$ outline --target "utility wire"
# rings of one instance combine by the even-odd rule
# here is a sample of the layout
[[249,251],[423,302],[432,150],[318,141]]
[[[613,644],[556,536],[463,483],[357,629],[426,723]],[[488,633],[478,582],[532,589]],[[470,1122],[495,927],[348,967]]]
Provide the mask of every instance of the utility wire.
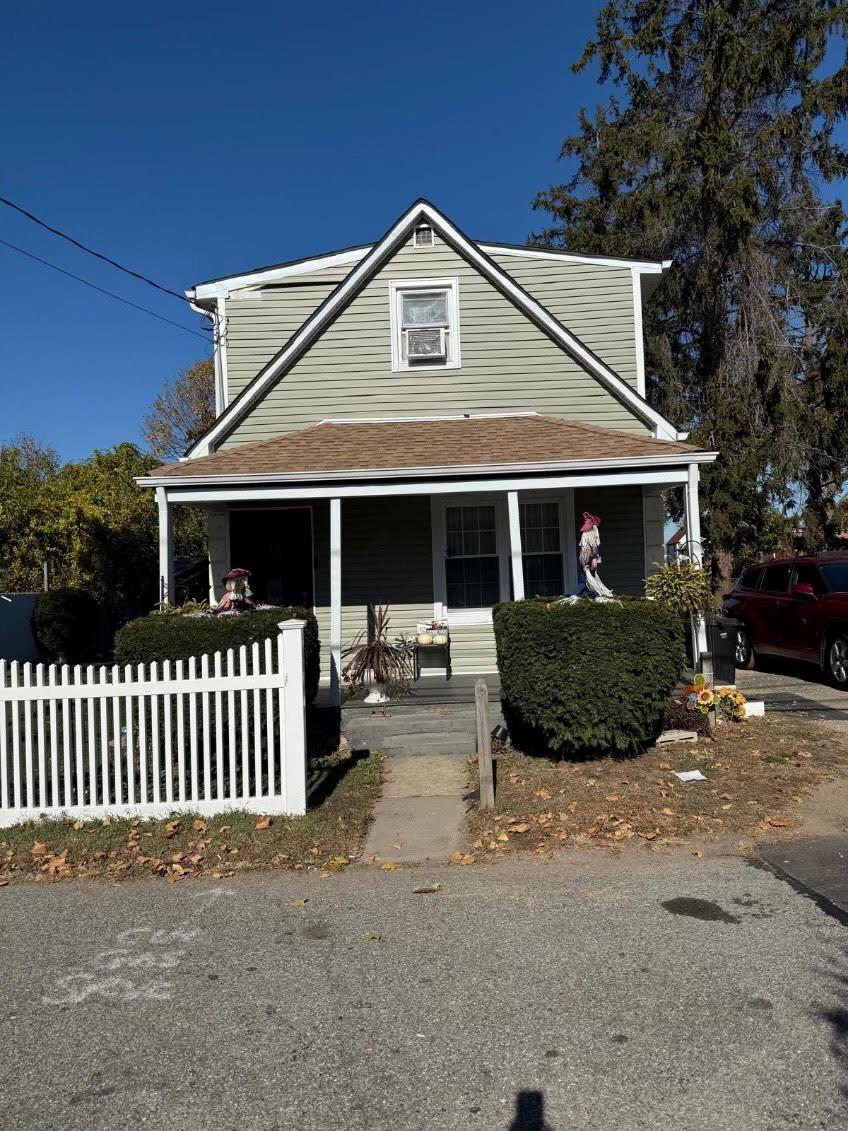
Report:
[[95,284],[5,240],[0,239],[0,244],[19,253],[24,256],[77,281],[96,291],[172,326],[199,337],[208,344],[208,339],[200,332],[159,314]]
[[0,203],[9,207],[49,232],[69,242],[81,250],[103,261],[129,275],[164,293],[190,304],[190,300],[184,295],[160,284],[151,278],[132,270],[115,260],[91,248],[67,234],[61,230],[52,226],[15,202],[0,196]]

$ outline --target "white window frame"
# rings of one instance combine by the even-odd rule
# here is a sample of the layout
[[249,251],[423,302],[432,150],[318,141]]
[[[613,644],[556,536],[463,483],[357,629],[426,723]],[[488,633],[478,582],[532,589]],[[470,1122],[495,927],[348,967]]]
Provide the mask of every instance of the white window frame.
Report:
[[[497,555],[499,563],[500,601],[511,600],[511,572],[509,524],[506,493],[479,492],[475,493],[431,496],[432,561],[434,594],[433,615],[436,619],[446,618],[449,626],[492,624],[492,607],[459,609],[451,610],[447,604],[447,588],[445,563],[447,550],[446,509],[452,506],[495,505]],[[562,490],[519,490],[519,502],[557,501],[559,511],[561,552],[563,559],[563,575],[567,592],[573,592],[577,583],[576,555],[577,551],[573,489],[566,488]]]
[[[391,281],[389,298],[391,330],[391,349],[392,371],[397,372],[432,372],[461,368],[460,341],[459,296],[459,279],[455,277],[434,278],[395,280]],[[448,349],[445,361],[437,364],[429,365],[416,364],[410,365],[404,357],[401,343],[402,325],[401,301],[404,294],[412,291],[445,291],[447,295],[448,321]]]

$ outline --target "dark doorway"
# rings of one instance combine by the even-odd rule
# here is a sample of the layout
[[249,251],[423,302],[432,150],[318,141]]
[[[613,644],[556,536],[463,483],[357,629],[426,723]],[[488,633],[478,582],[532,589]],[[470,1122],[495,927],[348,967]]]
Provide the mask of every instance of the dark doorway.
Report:
[[250,584],[257,602],[273,605],[296,605],[310,608],[314,605],[313,576],[312,516],[310,507],[286,507],[288,508],[232,510],[230,514],[230,565],[249,569],[252,575]]

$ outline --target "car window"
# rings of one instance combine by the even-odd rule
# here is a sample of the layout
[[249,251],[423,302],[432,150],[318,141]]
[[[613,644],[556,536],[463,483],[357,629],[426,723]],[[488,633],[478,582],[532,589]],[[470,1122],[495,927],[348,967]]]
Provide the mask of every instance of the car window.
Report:
[[784,593],[788,592],[789,580],[791,570],[791,566],[787,564],[781,565],[776,564],[766,567],[762,584],[761,589],[771,593]]
[[830,592],[848,593],[848,562],[833,562],[823,564],[819,567]]
[[820,575],[816,567],[809,564],[800,564],[795,566],[795,573],[793,581],[793,585],[802,584],[809,584],[816,595],[820,595],[824,589]]
[[739,588],[750,590],[754,590],[758,588],[759,581],[763,571],[761,567],[756,567],[745,570],[742,574],[739,581]]

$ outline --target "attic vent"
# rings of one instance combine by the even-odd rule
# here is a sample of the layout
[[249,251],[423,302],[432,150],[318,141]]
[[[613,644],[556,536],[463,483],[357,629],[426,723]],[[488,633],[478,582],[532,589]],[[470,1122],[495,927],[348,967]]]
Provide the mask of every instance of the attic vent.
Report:
[[424,223],[417,225],[414,231],[414,247],[432,247],[434,244],[434,234],[433,230],[429,224]]
[[406,356],[409,361],[424,359],[433,360],[446,359],[446,346],[445,329],[441,327],[433,327],[431,328],[411,328],[404,331],[406,338]]

